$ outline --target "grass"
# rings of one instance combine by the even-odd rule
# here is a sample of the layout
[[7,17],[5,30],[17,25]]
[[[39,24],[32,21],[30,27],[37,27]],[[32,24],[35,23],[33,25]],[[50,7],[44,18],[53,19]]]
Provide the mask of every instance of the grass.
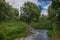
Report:
[[52,37],[53,33],[53,30],[48,30],[48,33],[47,33],[49,37]]
[[0,39],[3,40],[13,40],[20,37],[26,36],[26,23],[24,23],[20,21],[7,21],[9,22],[4,22],[0,23],[0,36],[1,34]]
[[48,36],[53,40],[60,40],[60,30],[55,30],[55,34],[54,35],[53,30],[49,30],[48,32]]

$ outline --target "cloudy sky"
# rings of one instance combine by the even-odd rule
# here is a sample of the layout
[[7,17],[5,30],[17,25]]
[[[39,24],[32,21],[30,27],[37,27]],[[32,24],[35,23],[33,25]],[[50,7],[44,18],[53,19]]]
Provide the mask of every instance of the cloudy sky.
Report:
[[10,4],[12,6],[14,7],[12,8],[17,8],[20,12],[20,7],[22,7],[24,3],[28,1],[33,2],[36,4],[41,6],[42,7],[41,11],[42,9],[41,13],[45,15],[47,15],[48,12],[47,11],[48,7],[51,3],[51,1],[44,1],[38,2],[38,0],[6,0],[6,2]]
[[38,4],[42,7],[41,11],[42,9],[41,13],[45,15],[47,15],[48,11],[49,4],[50,6],[52,2],[50,1],[43,1]]

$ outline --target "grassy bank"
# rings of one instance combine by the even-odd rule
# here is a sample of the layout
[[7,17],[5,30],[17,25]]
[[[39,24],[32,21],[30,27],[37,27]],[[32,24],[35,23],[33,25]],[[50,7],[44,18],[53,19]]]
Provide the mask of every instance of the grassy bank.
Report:
[[26,23],[24,23],[20,21],[7,21],[9,22],[4,22],[0,23],[0,39],[3,40],[15,40],[13,39],[21,37],[26,36],[26,31],[25,26],[26,28]]
[[44,22],[46,23],[39,22],[35,23],[33,21],[30,25],[34,28],[39,29],[43,29],[48,30],[48,33],[47,33],[50,38],[51,38],[51,40],[53,35],[53,39],[56,39],[54,37],[58,36],[56,37],[59,38],[60,38],[60,30],[56,29],[55,32],[55,34],[53,28],[54,28],[51,22],[46,22],[48,23]]
[[49,30],[48,32],[48,36],[53,40],[60,40],[60,30],[55,30],[55,34],[53,30]]

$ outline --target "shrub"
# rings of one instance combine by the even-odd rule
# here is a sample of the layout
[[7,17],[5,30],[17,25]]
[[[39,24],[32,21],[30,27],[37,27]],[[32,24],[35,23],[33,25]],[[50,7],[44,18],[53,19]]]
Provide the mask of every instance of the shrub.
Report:
[[3,40],[13,40],[19,37],[22,37],[26,35],[26,31],[25,26],[26,28],[26,23],[25,23],[18,21],[10,21],[8,22],[4,22],[0,24],[0,39]]
[[53,26],[51,22],[45,21],[41,21],[34,23],[33,21],[30,25],[35,28],[40,29],[45,29],[49,30],[53,29]]

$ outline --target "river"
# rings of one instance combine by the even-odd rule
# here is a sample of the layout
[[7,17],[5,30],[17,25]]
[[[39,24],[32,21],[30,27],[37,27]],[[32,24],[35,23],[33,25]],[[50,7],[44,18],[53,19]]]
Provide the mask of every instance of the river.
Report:
[[34,39],[37,40],[49,40],[48,35],[47,34],[48,30],[42,30],[38,29],[35,31],[41,34],[38,34],[36,38]]
[[33,29],[33,32],[31,29],[32,33],[31,33],[25,37],[21,38],[17,38],[16,40],[50,40],[47,34],[48,30],[44,30],[38,29]]

